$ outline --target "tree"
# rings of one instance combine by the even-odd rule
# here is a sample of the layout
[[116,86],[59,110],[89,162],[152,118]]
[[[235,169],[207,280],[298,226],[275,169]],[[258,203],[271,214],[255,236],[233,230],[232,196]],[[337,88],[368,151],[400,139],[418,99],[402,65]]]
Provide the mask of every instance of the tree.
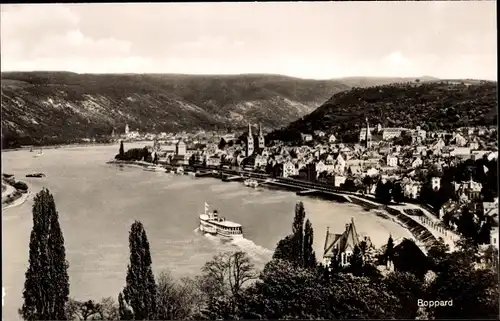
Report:
[[295,262],[299,267],[304,265],[304,221],[306,215],[303,203],[298,201],[295,208],[295,215],[293,224],[292,228],[293,240],[293,253],[295,254],[296,262]]
[[273,254],[272,260],[285,260],[289,262],[293,262],[296,258],[295,256],[294,249],[293,235],[287,235],[287,236],[279,241]]
[[146,162],[151,162],[152,158],[151,159],[151,154],[148,149],[149,148],[145,147],[142,150],[142,160],[144,160]]
[[373,180],[371,176],[367,175],[365,176],[364,176],[362,181],[363,185],[364,186],[366,191],[369,193],[369,192],[371,189],[372,183],[373,185]]
[[354,248],[353,253],[350,257],[349,259],[349,263],[350,263],[347,269],[347,271],[351,272],[353,275],[358,276],[363,276],[363,266],[364,268],[363,258],[360,247],[357,244]]
[[395,297],[391,295],[382,285],[378,285],[372,282],[367,278],[360,278],[347,274],[340,273],[326,283],[323,273],[320,269],[306,269],[298,267],[291,262],[280,260],[272,260],[265,267],[258,281],[245,291],[245,299],[241,303],[239,317],[245,319],[364,319],[393,318],[395,314],[393,308]]
[[58,220],[58,214],[53,196],[46,188],[35,195],[32,212],[33,216],[33,227],[30,239],[29,261],[23,293],[24,303],[19,312],[24,320],[61,320],[65,319],[65,308],[69,295],[69,286],[68,265],[65,254],[64,239]]
[[197,305],[199,305],[195,298],[196,296],[195,292],[196,290],[190,279],[182,279],[181,282],[176,282],[168,271],[163,271],[158,278],[158,295],[157,293],[158,301],[158,319],[163,320],[186,320],[192,316]]
[[122,320],[133,320],[134,318],[133,312],[131,311],[124,298],[123,293],[120,292],[118,297],[119,307],[119,319]]
[[388,184],[384,183],[383,184],[381,180],[379,180],[376,187],[375,194],[376,198],[381,202],[386,204],[390,203],[391,199],[391,196]]
[[119,156],[122,157],[123,157],[125,153],[124,150],[124,146],[123,141],[120,141]]
[[327,304],[324,300],[324,288],[320,279],[315,270],[301,268],[296,266],[293,262],[282,260],[272,260],[266,265],[257,282],[245,291],[244,295],[245,299],[240,301],[240,318],[249,319],[312,319],[320,315],[320,310]]
[[424,297],[424,283],[412,274],[405,272],[398,272],[396,271],[389,274],[384,280],[384,282],[389,290],[398,300],[396,315],[395,319],[416,319],[418,312],[418,299]]
[[218,149],[223,150],[227,144],[224,138],[221,138],[221,139],[218,145]]
[[315,254],[313,250],[313,230],[312,225],[309,220],[306,222],[306,226],[304,228],[304,222],[306,214],[303,203],[301,201],[296,203],[294,221],[292,227],[292,234],[279,241],[273,255],[273,259],[277,259],[286,260],[293,263],[298,266],[303,267],[316,267],[316,261]]
[[462,211],[458,221],[457,226],[458,232],[466,238],[471,238],[475,240],[477,240],[478,232],[478,228],[474,220],[473,214],[472,214],[467,206],[466,206],[462,208]]
[[394,184],[392,192],[392,195],[394,202],[399,203],[405,202],[404,201],[405,199],[403,190],[400,182]]
[[304,245],[303,248],[304,252],[303,257],[304,255],[304,265],[302,265],[306,268],[312,268],[317,266],[315,251],[313,250],[313,246],[314,234],[311,222],[307,219],[305,224],[304,231],[304,242],[303,240]]
[[394,253],[394,243],[392,237],[392,235],[390,235],[387,244],[386,249],[384,255],[384,260],[386,263],[387,264],[388,262],[392,262]]
[[66,308],[66,316],[68,320],[115,320],[119,319],[118,308],[112,298],[108,297],[101,300],[101,302],[95,302],[92,300],[86,301],[84,302],[71,299],[68,302]]
[[[206,263],[202,269],[202,289],[208,299],[209,304],[205,313],[211,317],[222,318],[232,317],[237,313],[236,309],[244,287],[246,283],[257,278],[255,271],[254,265],[246,253],[241,251],[224,253],[214,256],[212,260]],[[226,304],[220,305],[221,301]]]
[[141,222],[136,221],[132,224],[129,236],[130,259],[126,279],[126,285],[123,291],[123,298],[126,304],[131,307],[133,315],[135,320],[147,320],[156,319],[157,305],[157,290],[151,265],[152,263],[150,252],[150,248],[146,233]]
[[458,250],[454,252],[444,255],[444,258],[441,262],[436,277],[429,286],[428,295],[428,300],[448,301],[452,300],[453,306],[441,306],[427,309],[431,318],[440,319],[497,319],[499,314],[498,309],[499,293],[498,284],[498,272],[490,269],[485,269],[475,266],[477,247],[472,240],[463,239],[458,242]]

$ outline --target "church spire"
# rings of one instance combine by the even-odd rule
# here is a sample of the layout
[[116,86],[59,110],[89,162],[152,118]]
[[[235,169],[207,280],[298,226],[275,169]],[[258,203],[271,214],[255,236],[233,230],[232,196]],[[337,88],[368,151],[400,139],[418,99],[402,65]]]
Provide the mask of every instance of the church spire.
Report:
[[248,124],[248,136],[252,136],[251,124]]
[[262,127],[260,123],[259,124],[259,136],[262,136]]

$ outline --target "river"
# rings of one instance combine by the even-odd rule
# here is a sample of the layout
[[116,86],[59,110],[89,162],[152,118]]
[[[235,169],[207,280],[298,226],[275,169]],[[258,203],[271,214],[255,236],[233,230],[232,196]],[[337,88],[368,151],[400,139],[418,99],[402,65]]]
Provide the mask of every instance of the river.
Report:
[[[369,235],[376,246],[385,244],[390,234],[395,238],[412,236],[409,232],[394,222],[379,217],[353,204],[343,204],[307,197],[298,197],[292,192],[260,188],[255,190],[236,182],[224,182],[211,178],[197,178],[154,172],[146,172],[139,168],[122,167],[106,164],[118,151],[118,146],[101,146],[46,149],[42,157],[35,157],[28,150],[2,152],[2,173],[9,173],[28,183],[33,195],[43,187],[47,187],[54,196],[64,237],[70,277],[70,296],[78,300],[99,299],[110,296],[116,299],[123,287],[129,258],[128,235],[133,220],[139,220],[144,224],[150,244],[155,275],[168,268],[175,277],[198,275],[203,264],[219,251],[240,249],[248,253],[259,269],[272,257],[272,251],[280,239],[291,232],[295,203],[303,200],[307,215],[314,227],[316,255],[321,258],[327,225],[333,231],[342,232],[353,217],[359,234]],[[17,310],[22,304],[22,293],[28,258],[30,233],[32,226],[31,210],[33,203],[31,196],[24,204],[2,211],[2,277],[5,293],[4,320],[18,320]],[[236,242],[223,244],[216,238],[197,234],[198,214],[203,211],[205,201],[230,220],[243,224],[245,239]],[[46,178],[25,178],[26,173],[41,172],[46,174]],[[136,147],[129,143],[126,148]]]

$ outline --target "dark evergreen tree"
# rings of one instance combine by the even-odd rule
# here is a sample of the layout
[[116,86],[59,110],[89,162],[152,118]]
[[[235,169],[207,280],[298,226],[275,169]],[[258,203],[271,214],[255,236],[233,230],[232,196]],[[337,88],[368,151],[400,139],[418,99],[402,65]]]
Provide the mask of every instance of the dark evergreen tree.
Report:
[[353,250],[353,252],[349,259],[349,263],[350,263],[347,270],[353,274],[355,276],[363,276],[363,265],[364,267],[363,260],[363,256],[360,247],[356,245]]
[[312,268],[317,266],[317,263],[315,253],[313,249],[313,242],[314,234],[311,222],[307,219],[305,224],[304,231],[304,244],[303,248],[304,252],[303,257],[304,255],[304,265],[302,265],[306,268]]
[[467,206],[465,206],[462,210],[462,212],[459,218],[457,226],[458,230],[458,232],[466,238],[471,238],[475,240],[477,240],[478,229],[476,224],[474,220],[473,214],[472,214]]
[[123,141],[120,141],[119,156],[122,157],[123,157],[125,152],[124,150],[124,146]]
[[23,319],[28,320],[66,320],[65,306],[69,298],[69,288],[68,265],[65,254],[64,239],[58,220],[58,214],[53,196],[47,189],[43,189],[34,197],[33,214],[33,227],[30,239],[29,264],[23,293],[24,303],[19,312]]
[[133,320],[134,318],[132,311],[129,309],[123,297],[123,293],[121,292],[120,291],[118,298],[119,306],[119,310],[120,320]]
[[126,278],[126,285],[123,291],[123,297],[128,306],[130,306],[135,320],[151,320],[156,318],[156,307],[157,291],[153,273],[151,268],[152,262],[150,252],[150,248],[146,233],[141,222],[135,221],[132,225],[129,237],[130,257],[130,261]]
[[220,143],[219,141],[218,148],[221,150],[223,150],[227,144],[225,140],[223,139],[225,138],[221,138]]
[[277,259],[286,260],[293,263],[297,266],[304,267],[316,267],[316,261],[315,254],[313,250],[313,232],[312,225],[308,220],[304,228],[304,222],[306,213],[302,202],[297,202],[295,209],[295,215],[292,227],[292,234],[279,241],[273,255],[273,259]]
[[304,221],[306,213],[302,202],[297,202],[295,209],[295,215],[293,224],[292,228],[293,238],[293,251],[297,266],[303,266],[304,264]]
[[404,202],[405,199],[401,183],[400,184],[399,182],[394,184],[392,192],[392,195],[394,202],[399,203]]
[[375,194],[376,198],[381,202],[386,204],[390,203],[391,199],[390,188],[388,184],[387,183],[383,183],[380,179],[376,187]]
[[392,235],[390,235],[390,236],[387,243],[386,249],[384,255],[384,260],[386,263],[392,261],[394,252],[394,243],[392,237]]

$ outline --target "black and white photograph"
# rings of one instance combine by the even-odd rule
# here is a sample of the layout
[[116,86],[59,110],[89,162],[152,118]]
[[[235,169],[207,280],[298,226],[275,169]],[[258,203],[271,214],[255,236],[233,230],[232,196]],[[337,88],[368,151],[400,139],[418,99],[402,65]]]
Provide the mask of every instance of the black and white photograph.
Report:
[[499,320],[499,278],[497,24],[496,1],[343,1],[259,2],[85,3],[34,3],[0,4],[2,239],[2,320],[193,320],[484,319]]

